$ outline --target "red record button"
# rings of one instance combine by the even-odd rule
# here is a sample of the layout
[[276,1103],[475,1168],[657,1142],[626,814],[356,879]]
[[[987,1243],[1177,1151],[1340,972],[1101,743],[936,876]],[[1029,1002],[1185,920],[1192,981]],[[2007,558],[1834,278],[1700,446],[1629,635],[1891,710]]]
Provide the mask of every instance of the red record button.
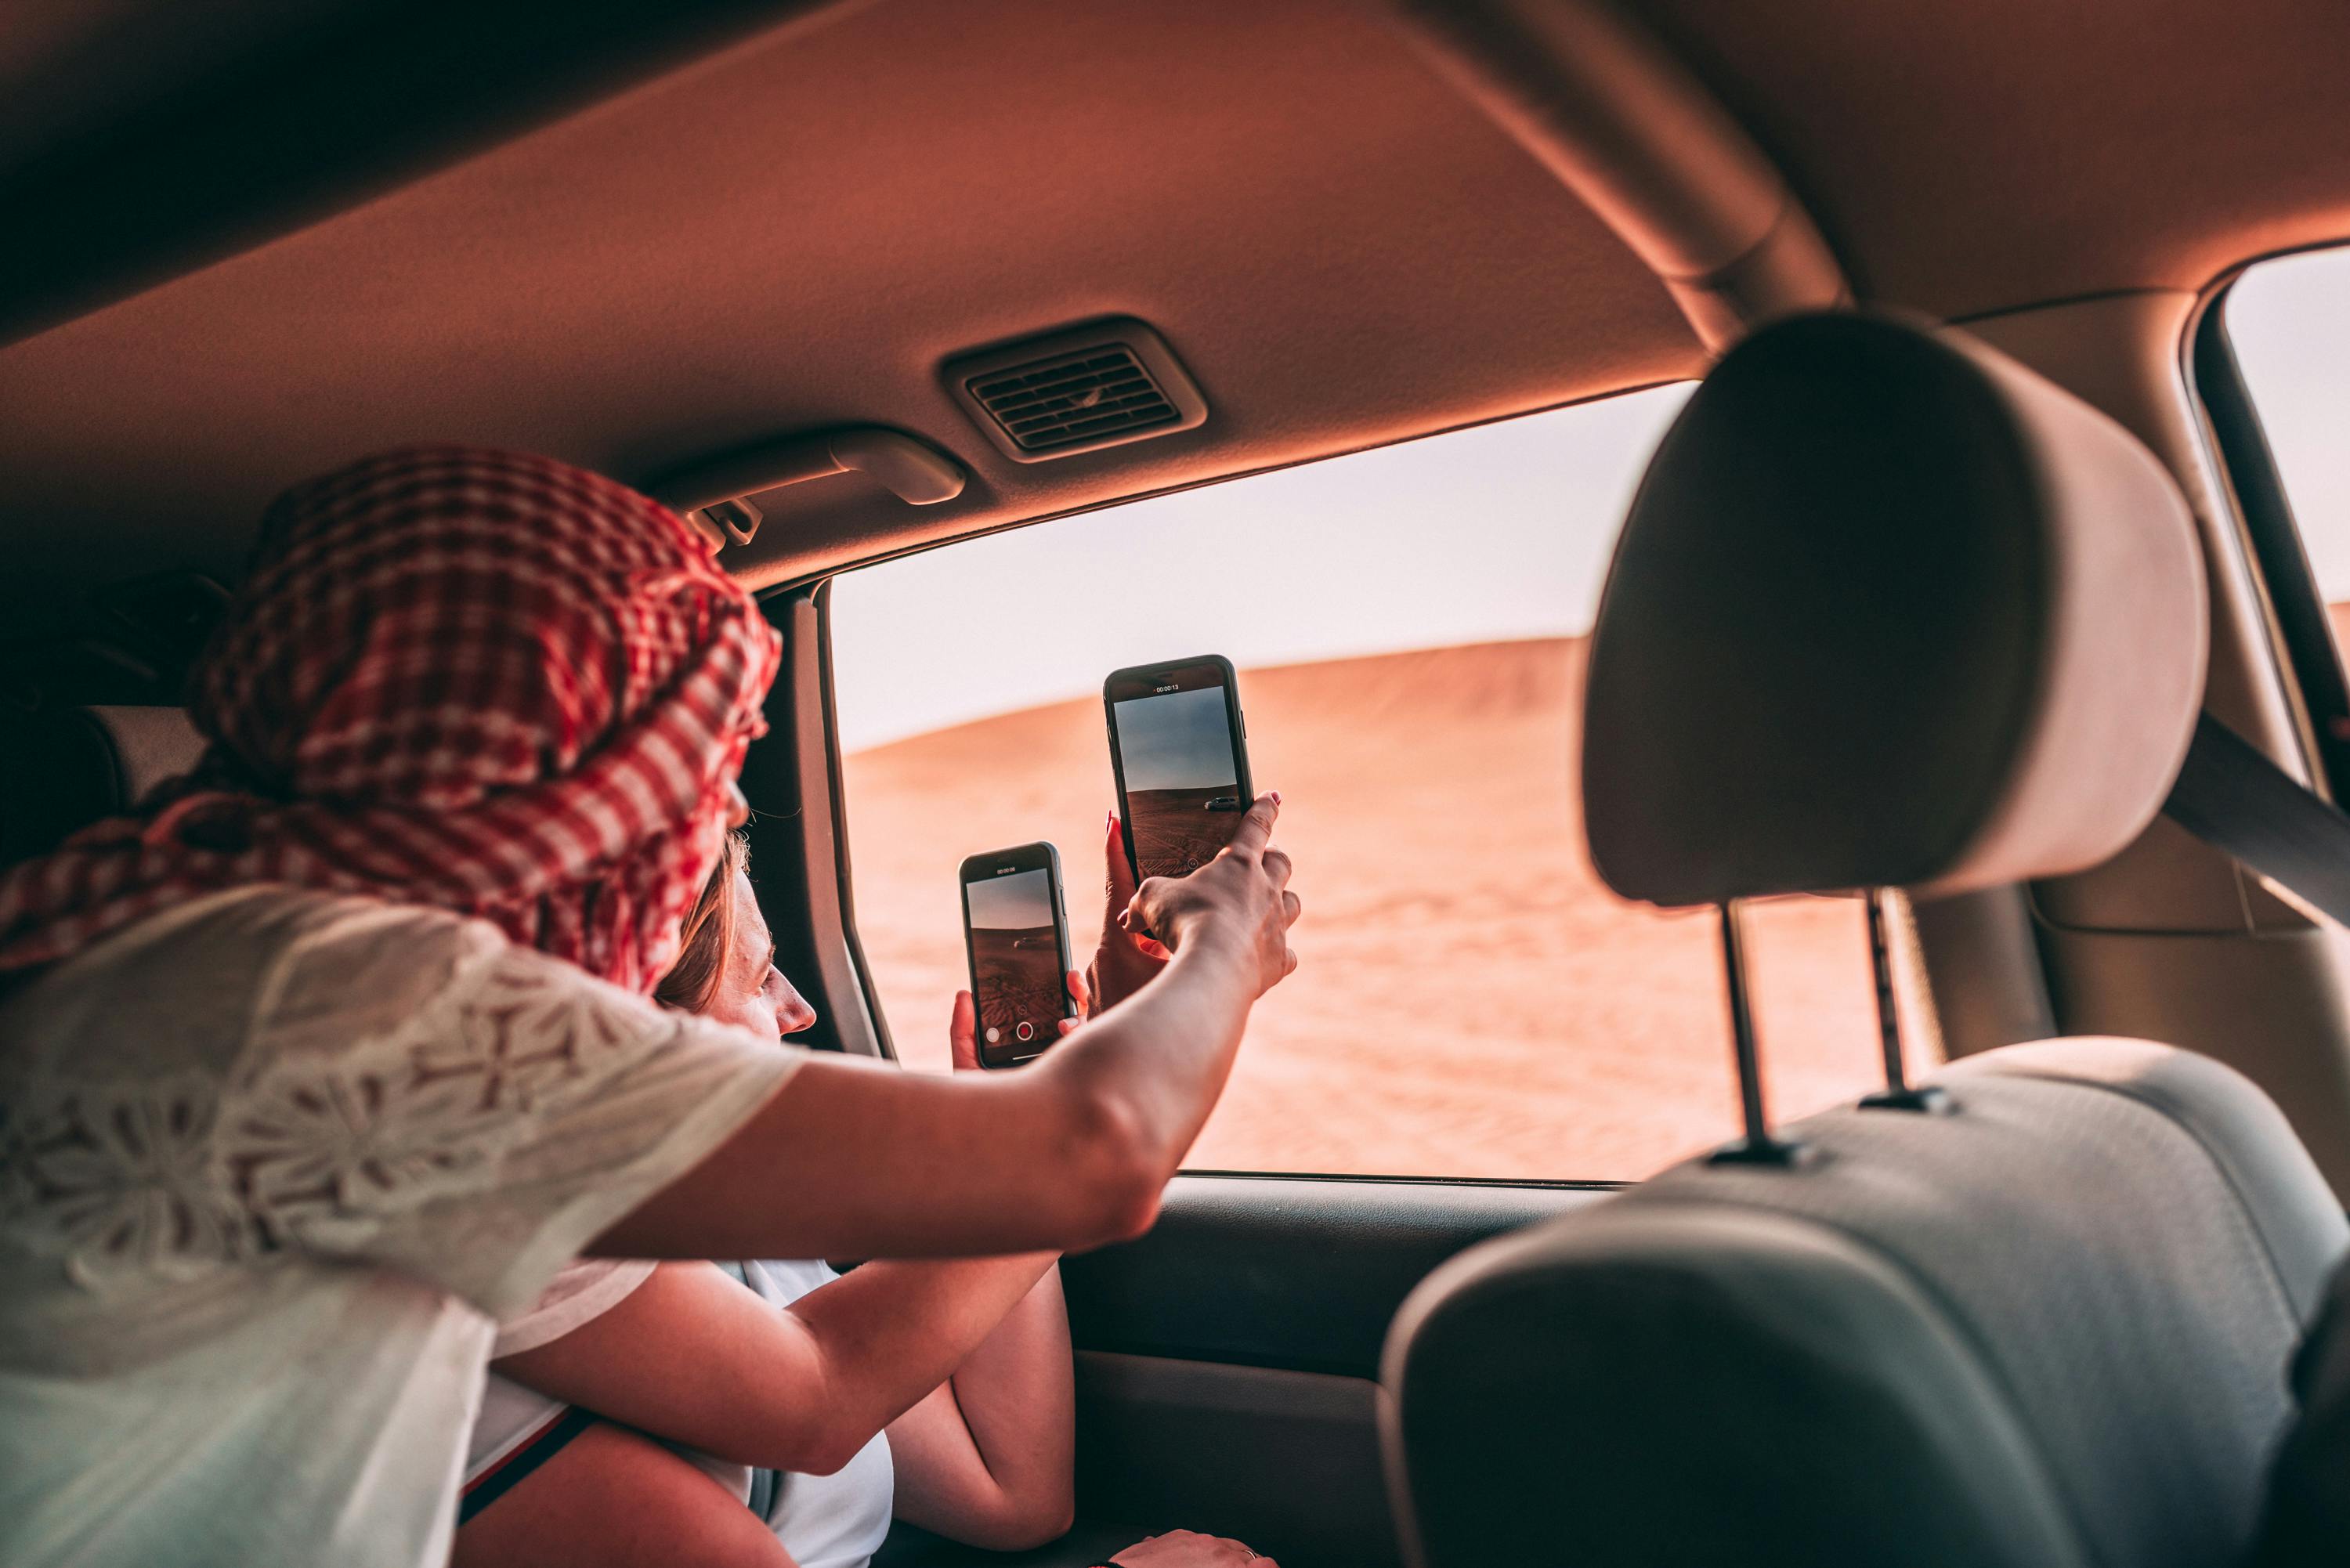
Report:
[[1034,1024],[1026,1021],[1022,1021],[1016,1025],[1015,1033],[1018,1040],[1024,1043],[1033,1039],[1035,1032]]

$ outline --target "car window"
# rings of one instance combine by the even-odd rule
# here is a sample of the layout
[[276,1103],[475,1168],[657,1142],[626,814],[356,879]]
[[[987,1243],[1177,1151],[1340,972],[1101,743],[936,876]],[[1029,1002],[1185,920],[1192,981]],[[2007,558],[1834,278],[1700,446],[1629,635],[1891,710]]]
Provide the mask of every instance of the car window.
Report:
[[2224,307],[2228,335],[2292,509],[2318,591],[2326,602],[2338,645],[2350,627],[2350,250],[2329,250],[2279,258],[2250,268],[2229,290]]
[[[953,545],[838,576],[828,614],[858,929],[899,1057],[915,1067],[944,1068],[947,1009],[965,973],[955,875],[963,856],[1044,837],[1060,847],[1073,940],[1085,951],[1100,927],[1105,813],[1114,803],[1099,687],[1115,667],[1220,653],[1237,664],[1256,785],[1284,793],[1278,838],[1297,858],[1302,969],[1258,1006],[1230,1088],[1189,1161],[1192,1168],[1527,1179],[1634,1179],[1736,1131],[1716,923],[1709,912],[1661,913],[1619,901],[1592,874],[1576,816],[1575,733],[1584,637],[1631,486],[1687,389],[1645,391],[1209,486]],[[1881,1073],[1862,912],[1855,900],[1796,899],[1757,906],[1750,940],[1774,1114],[1792,1116],[1866,1091]]]

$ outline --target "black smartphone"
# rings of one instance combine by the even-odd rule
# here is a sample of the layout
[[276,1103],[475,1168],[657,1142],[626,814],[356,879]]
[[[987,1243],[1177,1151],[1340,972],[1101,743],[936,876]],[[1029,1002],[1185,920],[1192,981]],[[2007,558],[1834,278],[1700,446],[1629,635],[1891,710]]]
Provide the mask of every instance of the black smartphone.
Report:
[[1052,844],[1040,842],[969,857],[962,863],[960,876],[967,951],[976,1011],[978,1058],[983,1068],[1003,1068],[1035,1059],[1060,1038],[1060,1023],[1076,1012],[1065,978],[1072,967],[1057,851]]
[[1245,748],[1245,728],[1233,666],[1223,657],[1211,655],[1117,670],[1104,683],[1108,736],[1126,850],[1139,881],[1154,876],[1182,877],[1202,866],[1231,841],[1254,796]]

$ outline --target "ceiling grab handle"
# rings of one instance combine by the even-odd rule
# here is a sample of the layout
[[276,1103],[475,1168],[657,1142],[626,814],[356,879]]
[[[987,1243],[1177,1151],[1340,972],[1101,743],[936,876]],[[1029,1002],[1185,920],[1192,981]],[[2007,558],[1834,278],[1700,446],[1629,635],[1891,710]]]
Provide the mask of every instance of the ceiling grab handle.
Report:
[[860,472],[910,505],[931,505],[956,498],[965,488],[968,474],[956,460],[914,436],[884,427],[848,427],[785,437],[742,448],[709,461],[670,471],[643,487],[647,493],[686,517],[718,546],[750,544],[764,515],[750,498],[760,493],[847,472]]
[[1719,356],[1759,322],[1782,314],[1851,304],[1851,290],[1835,254],[1775,166],[1702,83],[1658,40],[1603,0],[1392,0],[1405,31],[1435,68],[1565,183],[1661,279],[1707,350]]

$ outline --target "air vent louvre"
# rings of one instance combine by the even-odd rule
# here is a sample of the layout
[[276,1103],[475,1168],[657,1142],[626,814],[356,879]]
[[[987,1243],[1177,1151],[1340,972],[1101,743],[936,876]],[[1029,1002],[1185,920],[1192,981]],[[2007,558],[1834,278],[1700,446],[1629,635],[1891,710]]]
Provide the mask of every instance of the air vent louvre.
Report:
[[1180,412],[1132,352],[1123,345],[1109,345],[1096,352],[1071,355],[972,379],[968,384],[972,394],[1024,451],[1041,452],[1175,421]]
[[954,361],[945,368],[948,381],[977,421],[1005,453],[1024,462],[1039,462],[1197,427],[1206,420],[1206,404],[1164,342],[1142,322],[1121,318],[1059,332]]

